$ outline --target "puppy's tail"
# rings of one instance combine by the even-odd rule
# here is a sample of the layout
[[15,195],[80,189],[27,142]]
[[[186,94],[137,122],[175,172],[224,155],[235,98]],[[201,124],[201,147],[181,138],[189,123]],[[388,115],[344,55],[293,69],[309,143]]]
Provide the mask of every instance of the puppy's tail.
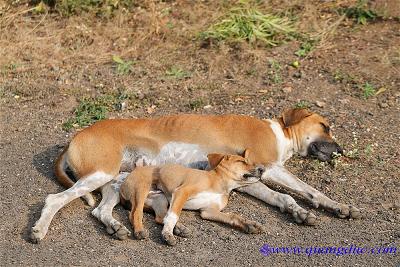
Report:
[[66,146],[63,151],[59,156],[56,162],[55,167],[55,174],[59,183],[63,185],[64,187],[69,188],[73,186],[74,185],[74,181],[72,180],[71,179],[66,172],[67,164],[66,157],[66,153],[68,149],[68,146]]

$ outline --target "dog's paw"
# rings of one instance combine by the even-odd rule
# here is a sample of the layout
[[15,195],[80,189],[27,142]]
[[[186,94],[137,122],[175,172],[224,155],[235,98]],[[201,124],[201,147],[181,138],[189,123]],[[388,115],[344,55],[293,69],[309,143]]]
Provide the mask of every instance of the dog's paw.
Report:
[[300,223],[298,224],[304,223],[302,224],[313,226],[318,224],[318,221],[316,216],[311,212],[304,209],[299,209],[295,211],[294,210],[292,214],[294,219],[295,219],[296,223]]
[[265,230],[263,226],[259,223],[254,221],[247,221],[244,226],[244,229],[246,233],[253,234],[259,234],[265,232]]
[[118,222],[115,222],[110,225],[112,226],[107,228],[107,232],[112,235],[116,238],[120,240],[124,240],[131,236],[131,233],[125,226]]
[[162,236],[164,241],[169,245],[171,246],[175,246],[177,243],[177,241],[173,234],[168,232],[162,232]]
[[135,238],[139,240],[146,239],[150,236],[149,235],[148,231],[144,229],[144,230],[139,231],[135,232],[134,233]]
[[33,226],[31,232],[30,239],[32,243],[36,244],[40,243],[40,242],[44,237],[46,233],[43,232],[39,227],[35,226]]
[[339,208],[335,209],[335,214],[340,218],[345,218],[360,219],[362,216],[360,210],[350,205],[341,204]]
[[192,234],[191,233],[190,229],[185,226],[181,223],[178,222],[175,226],[173,232],[176,235],[182,237],[188,237]]

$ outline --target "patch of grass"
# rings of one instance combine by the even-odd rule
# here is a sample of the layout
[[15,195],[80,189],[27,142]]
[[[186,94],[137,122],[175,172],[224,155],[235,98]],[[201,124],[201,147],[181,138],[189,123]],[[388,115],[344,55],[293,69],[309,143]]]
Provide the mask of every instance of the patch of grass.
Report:
[[204,106],[205,104],[203,100],[201,99],[193,99],[195,100],[190,100],[188,104],[188,107],[192,110],[197,110]]
[[132,65],[136,63],[133,61],[126,61],[122,59],[118,56],[114,55],[112,59],[113,61],[116,65],[116,69],[117,73],[122,75],[124,74],[128,74],[130,71],[131,73]]
[[123,92],[119,92],[115,94],[108,94],[96,97],[86,97],[80,100],[78,105],[74,111],[74,116],[66,121],[62,126],[65,131],[69,131],[73,128],[79,128],[87,126],[92,124],[95,122],[106,118],[108,112],[117,110],[121,110],[121,104],[126,100],[131,100],[137,96]]
[[1,72],[2,74],[6,74],[10,72],[11,71],[15,71],[20,65],[18,63],[12,62],[11,63],[4,65],[1,67]]
[[372,10],[368,8],[368,0],[358,0],[356,5],[350,7],[339,9],[339,13],[344,14],[349,18],[353,19],[354,20],[359,24],[365,25],[370,21],[372,21],[378,18],[378,14]]
[[271,82],[275,84],[279,84],[282,83],[282,74],[281,76],[282,67],[278,61],[272,59],[270,60],[269,61],[269,65],[271,69],[268,74],[268,77]]
[[232,8],[227,14],[219,19],[216,23],[212,25],[205,31],[199,34],[202,40],[215,40],[219,41],[223,40],[244,41],[251,43],[259,43],[271,46],[275,46],[284,40],[290,39],[291,35],[295,33],[295,29],[291,20],[287,18],[264,13],[248,1],[242,1],[242,3],[237,7]]
[[129,9],[135,6],[137,1],[133,0],[33,0],[29,3],[40,7],[41,3],[51,7],[62,15],[67,16],[75,15],[87,12],[92,12],[101,17],[108,17],[112,15],[114,11],[120,8],[124,8]]
[[176,79],[182,79],[190,77],[191,75],[190,73],[186,71],[181,68],[174,66],[172,66],[172,67],[167,70],[166,70],[165,74],[169,77]]
[[105,102],[105,98],[85,98],[80,101],[78,106],[74,112],[74,117],[67,120],[62,126],[63,129],[67,131],[71,130],[73,128],[78,128],[82,127],[87,126],[99,120],[105,119],[108,111],[108,108]]
[[362,88],[363,95],[362,95],[364,99],[367,99],[375,95],[376,94],[376,90],[374,86],[367,82],[362,86],[361,90]]
[[312,40],[307,40],[303,42],[302,42],[299,49],[294,53],[296,56],[300,57],[304,57],[306,56],[314,49],[316,41]]
[[299,108],[301,109],[310,108],[311,105],[308,101],[302,100],[300,101],[294,105],[294,108]]

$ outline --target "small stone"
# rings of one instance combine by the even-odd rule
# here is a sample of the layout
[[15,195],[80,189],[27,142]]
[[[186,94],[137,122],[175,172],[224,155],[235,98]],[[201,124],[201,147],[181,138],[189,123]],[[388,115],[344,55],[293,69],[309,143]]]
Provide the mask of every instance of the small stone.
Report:
[[207,105],[202,108],[204,109],[211,109],[213,107],[211,105]]
[[382,108],[387,108],[389,105],[387,103],[383,102],[384,103],[379,103],[379,106]]
[[322,101],[316,101],[316,106],[322,108],[326,106],[326,103]]
[[293,89],[291,88],[293,87],[288,86],[286,87],[285,87],[281,90],[285,93],[291,93]]
[[21,97],[18,95],[14,95],[15,100],[16,99],[19,99]]
[[302,76],[302,74],[299,70],[297,73],[296,71],[293,75],[293,77],[297,78],[301,78]]

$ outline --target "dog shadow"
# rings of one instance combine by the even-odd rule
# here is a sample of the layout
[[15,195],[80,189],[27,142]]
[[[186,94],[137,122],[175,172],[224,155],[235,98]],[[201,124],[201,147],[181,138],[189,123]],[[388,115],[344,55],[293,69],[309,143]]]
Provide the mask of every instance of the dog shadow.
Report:
[[33,156],[32,164],[38,172],[47,178],[48,178],[56,183],[56,179],[54,173],[54,163],[59,154],[61,153],[64,147],[64,145],[55,145],[47,148],[43,151]]
[[[65,145],[55,145],[49,147],[42,151],[34,155],[32,160],[32,164],[37,171],[42,175],[52,181],[56,184],[61,188],[63,188],[57,182],[53,170],[54,162],[57,157],[61,152],[64,146]],[[20,235],[22,239],[28,242],[32,242],[30,237],[31,233],[31,229],[36,221],[40,218],[41,211],[44,205],[44,199],[36,204],[29,205],[28,210],[29,210],[28,217],[28,222],[23,230]]]

